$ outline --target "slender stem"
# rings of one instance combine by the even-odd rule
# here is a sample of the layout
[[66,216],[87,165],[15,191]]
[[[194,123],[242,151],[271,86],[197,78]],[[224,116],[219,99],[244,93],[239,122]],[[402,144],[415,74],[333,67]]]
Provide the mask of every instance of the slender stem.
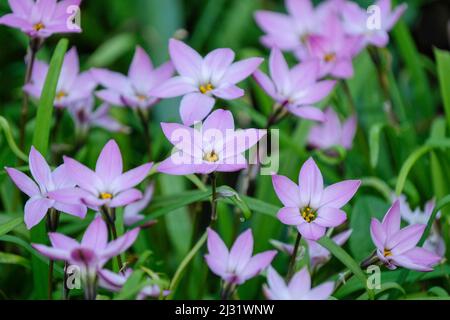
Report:
[[216,174],[214,171],[210,176],[211,184],[212,188],[211,205],[211,220],[210,225],[214,224],[214,223],[217,219],[217,207],[216,209],[217,201],[217,189],[216,191],[217,185],[217,179]]
[[66,260],[64,267],[63,285],[63,300],[69,300],[69,292],[68,283],[67,285],[68,278],[67,269],[69,266],[68,262]]
[[96,300],[97,290],[97,280],[95,277],[92,279],[89,278],[89,275],[86,275],[87,278],[85,282],[85,289],[84,291],[86,300]]
[[[109,207],[105,205],[105,206],[101,207],[101,212],[105,221],[107,223],[110,234],[113,241],[117,239],[118,238],[117,231],[115,224],[116,217],[114,208],[109,208]],[[117,259],[119,270],[121,273],[123,270],[123,265],[121,255],[117,255]]]
[[[56,210],[52,208],[48,211],[46,220],[47,224],[47,230],[50,232],[55,232],[57,229],[59,223],[59,219],[60,213]],[[48,277],[48,299],[52,301],[53,285],[54,263],[54,260],[50,260],[49,262]]]
[[300,233],[297,233],[297,236],[296,241],[294,246],[294,250],[291,256],[291,257],[288,269],[287,278],[286,276],[287,281],[290,281],[295,272],[295,267],[298,253],[301,240],[302,237]]
[[151,133],[149,123],[149,117],[147,113],[143,110],[139,108],[137,108],[137,112],[143,127],[143,134],[144,142],[147,148],[147,152],[150,160],[152,159],[151,135]]
[[224,282],[222,286],[221,293],[220,295],[222,300],[229,300],[236,288],[236,286],[230,283]]
[[50,260],[49,262],[48,277],[48,300],[52,300],[53,286],[53,282],[54,264],[54,260]]
[[347,81],[346,80],[342,80],[342,87],[347,98],[351,109],[352,114],[356,114],[357,112],[356,105],[351,93],[351,91]]
[[[36,38],[37,39],[31,39],[30,42],[27,60],[27,65],[24,83],[26,86],[31,80],[37,53],[41,45],[41,40]],[[24,92],[22,105],[21,112],[19,139],[19,149],[24,150],[25,143],[26,127],[27,122],[28,118],[29,104],[29,98],[28,94]]]

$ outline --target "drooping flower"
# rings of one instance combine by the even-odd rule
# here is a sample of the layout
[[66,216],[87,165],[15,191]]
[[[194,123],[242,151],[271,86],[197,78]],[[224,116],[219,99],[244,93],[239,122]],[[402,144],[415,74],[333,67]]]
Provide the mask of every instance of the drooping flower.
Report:
[[313,127],[311,129],[308,136],[308,144],[316,149],[327,150],[336,146],[340,146],[347,150],[352,149],[353,141],[356,131],[357,122],[356,115],[349,118],[342,124],[337,114],[330,106],[325,112],[325,119],[323,123],[317,124]]
[[208,174],[215,171],[220,172],[231,172],[240,170],[247,167],[247,161],[242,154],[253,146],[262,138],[266,135],[266,130],[248,129],[235,131],[233,115],[230,111],[219,109],[211,114],[203,123],[200,129],[174,123],[162,123],[161,125],[165,135],[170,142],[175,146],[176,151],[159,165],[158,170],[160,172],[175,175],[183,175],[195,173],[204,174]]
[[127,205],[142,198],[142,193],[134,187],[144,180],[152,167],[152,163],[148,163],[123,173],[122,155],[117,144],[114,140],[110,140],[104,147],[97,161],[95,171],[94,171],[75,160],[68,157],[64,157],[64,161],[68,174],[79,187],[59,190],[51,193],[53,199],[64,201],[70,201],[76,203],[80,201],[93,209],[98,210],[103,206],[107,206],[113,208]]
[[32,38],[47,38],[56,33],[77,33],[81,32],[81,28],[76,24],[71,22],[75,13],[74,8],[79,8],[81,0],[64,0],[60,1],[54,0],[8,0],[10,8],[13,12],[0,17],[0,24],[19,29]]
[[[323,265],[328,262],[331,258],[331,253],[315,241],[311,240],[306,240],[308,247],[308,254],[310,261],[310,266],[313,270]],[[291,256],[294,251],[294,247],[292,244],[284,243],[274,240],[270,242],[279,250]],[[340,233],[332,237],[331,240],[335,242],[337,245],[341,246],[348,240],[352,233],[351,229]]]
[[370,229],[372,239],[377,249],[376,253],[378,257],[390,270],[395,270],[398,266],[418,271],[432,271],[434,266],[441,260],[441,257],[423,248],[416,246],[422,236],[426,226],[422,224],[414,224],[402,229],[400,225],[401,223],[400,202],[396,200],[392,206],[386,214],[382,222],[380,222],[376,219],[372,218]]
[[353,57],[359,52],[359,44],[362,39],[358,36],[353,36],[346,33],[343,28],[342,23],[337,15],[330,15],[324,22],[321,34],[311,35],[307,40],[307,50],[304,57],[302,57],[301,61],[318,61],[320,66],[319,77],[330,76],[339,79],[347,79],[352,77],[354,73],[352,61]]
[[370,8],[374,9],[370,13],[372,17],[369,16],[367,10],[359,7],[356,3],[348,1],[344,3],[341,13],[343,20],[343,24],[345,31],[349,34],[362,37],[360,45],[362,49],[369,44],[379,47],[385,47],[389,41],[389,37],[388,33],[394,26],[407,9],[407,4],[402,4],[392,10],[391,0],[379,0]]
[[285,4],[288,14],[284,14],[270,11],[257,11],[255,14],[255,19],[258,25],[266,34],[261,38],[261,42],[268,48],[279,48],[280,50],[293,52],[299,57],[304,57],[306,49],[306,43],[309,36],[316,34],[320,31],[325,21],[333,12],[334,6],[333,1],[324,2],[315,8],[310,0],[285,0]]
[[142,199],[128,205],[124,209],[124,215],[123,217],[125,225],[130,226],[144,219],[145,218],[141,213],[148,205],[151,201],[153,196],[154,190],[154,184],[150,184],[145,191]]
[[[401,195],[398,199],[400,202],[400,210],[402,219],[406,221],[409,225],[420,224],[427,224],[432,214],[435,207],[435,199],[430,200],[426,203],[423,211],[419,208],[417,208],[413,211],[410,207],[405,196]],[[446,246],[443,238],[440,233],[438,225],[435,220],[433,224],[428,237],[423,246],[426,249],[442,257],[445,255]],[[441,212],[437,213],[436,218],[439,219]]]
[[264,293],[269,300],[327,300],[334,290],[334,282],[326,282],[314,288],[311,288],[311,278],[307,268],[304,268],[295,274],[287,285],[285,281],[272,267],[269,267],[267,273],[267,278],[268,284],[263,286]]
[[299,117],[319,121],[323,121],[325,117],[322,111],[312,105],[324,99],[334,88],[335,81],[330,80],[318,81],[319,71],[319,61],[314,61],[299,64],[290,70],[287,63],[279,49],[273,49],[270,56],[269,65],[271,78],[260,71],[256,71],[253,76],[259,85],[278,103],[280,107],[286,107],[290,112]]
[[301,168],[299,176],[299,186],[286,177],[277,175],[272,176],[272,180],[275,191],[284,206],[279,211],[277,215],[278,218],[283,224],[296,226],[300,234],[305,238],[311,240],[317,240],[323,236],[327,228],[332,227],[337,227],[346,221],[347,217],[345,212],[341,209],[354,195],[358,189],[361,183],[359,180],[348,180],[336,183],[324,188],[322,174],[314,161],[311,157]]
[[49,209],[53,208],[58,211],[66,213],[83,219],[87,212],[87,208],[81,204],[72,204],[55,200],[48,195],[53,191],[63,189],[75,186],[75,182],[69,177],[66,167],[62,165],[57,168],[52,172],[43,156],[32,146],[29,156],[29,163],[32,179],[23,173],[13,168],[5,168],[9,176],[20,190],[31,198],[26,202],[24,210],[24,220],[28,229],[30,229],[39,223],[46,215]]
[[209,253],[205,255],[206,262],[213,273],[219,276],[228,284],[235,285],[239,285],[252,278],[257,275],[269,266],[277,252],[273,250],[257,254],[253,257],[253,237],[251,229],[247,230],[237,238],[230,251],[228,249],[220,237],[216,232],[209,228],[207,244]]
[[83,276],[90,278],[94,277],[99,270],[112,258],[120,254],[128,249],[133,244],[137,237],[139,232],[139,227],[132,230],[115,240],[108,243],[108,231],[106,223],[102,220],[101,216],[97,216],[86,230],[82,239],[81,243],[71,238],[59,233],[49,233],[49,237],[52,245],[51,247],[40,244],[31,244],[35,249],[43,255],[53,260],[62,260],[79,267]]
[[156,96],[152,94],[152,89],[169,79],[173,75],[174,71],[172,63],[168,62],[157,68],[153,68],[153,63],[148,55],[141,47],[137,47],[131,64],[127,76],[120,73],[111,71],[104,69],[93,69],[92,73],[95,78],[105,89],[98,91],[97,96],[104,101],[113,105],[120,106],[126,106],[132,108],[146,109],[156,104],[160,100]]
[[[114,292],[118,292],[121,290],[128,279],[132,274],[132,270],[128,269],[121,273],[120,274],[114,273],[106,269],[103,269],[98,272],[99,280],[99,286],[107,290]],[[137,295],[137,300],[143,300],[149,297],[154,298],[164,297],[170,294],[170,290],[161,290],[160,286],[156,284],[152,284],[144,287]]]
[[161,98],[170,98],[183,96],[180,107],[180,112],[181,118],[184,124],[189,126],[198,121],[202,120],[210,113],[214,106],[216,98],[227,100],[233,100],[242,97],[245,91],[235,85],[242,81],[253,73],[264,60],[260,58],[252,58],[233,63],[235,56],[234,52],[230,49],[225,48],[217,49],[211,52],[204,58],[203,58],[193,49],[182,42],[171,38],[169,45],[169,51],[171,59],[179,75],[171,79],[152,90],[152,94]]
[[99,127],[111,132],[121,132],[128,133],[130,129],[120,123],[109,114],[111,107],[108,103],[104,103],[94,110],[95,106],[95,98],[92,95],[88,98],[71,103],[67,108],[75,123],[77,130],[82,133],[86,134],[91,127]]
[[[66,53],[62,67],[60,77],[58,81],[54,105],[61,108],[66,107],[80,100],[88,99],[92,94],[97,84],[89,71],[81,72],[80,74],[79,65],[79,58],[76,48],[74,47]],[[41,61],[36,61],[33,70],[31,82],[24,86],[24,91],[31,96],[37,99],[40,99],[48,71],[48,65]]]

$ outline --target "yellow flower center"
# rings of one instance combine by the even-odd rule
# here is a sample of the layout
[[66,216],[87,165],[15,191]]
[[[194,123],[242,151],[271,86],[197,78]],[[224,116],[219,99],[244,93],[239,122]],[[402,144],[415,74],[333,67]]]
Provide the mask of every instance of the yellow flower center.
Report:
[[332,62],[336,60],[336,54],[334,53],[327,53],[324,57],[324,61],[328,63],[331,62]]
[[211,152],[205,154],[203,158],[204,161],[205,159],[205,161],[214,163],[218,161],[219,159],[219,157],[215,151],[211,151]]
[[147,96],[140,94],[136,94],[136,98],[140,101],[142,102],[147,100]]
[[317,215],[316,216],[316,211],[309,207],[305,207],[300,210],[300,213],[303,218],[307,223],[311,223],[312,222],[316,219]]
[[384,256],[384,257],[388,257],[393,255],[391,250],[387,249],[384,249],[384,254],[383,252]]
[[100,198],[103,200],[112,199],[113,195],[109,193],[103,192],[105,193],[102,193],[100,194]]
[[37,23],[33,26],[33,28],[35,31],[39,31],[45,28],[45,25],[41,22]]
[[201,85],[199,88],[199,89],[202,94],[205,94],[209,92],[210,91],[214,90],[213,84],[209,83],[205,85]]
[[61,91],[57,92],[55,97],[57,101],[59,101],[68,96],[68,94],[64,91]]

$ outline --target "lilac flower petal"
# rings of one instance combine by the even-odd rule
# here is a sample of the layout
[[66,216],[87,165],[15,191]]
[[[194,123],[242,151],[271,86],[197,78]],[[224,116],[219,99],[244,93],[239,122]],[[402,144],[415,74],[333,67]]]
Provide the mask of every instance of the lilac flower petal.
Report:
[[203,73],[209,75],[212,83],[216,83],[220,81],[224,75],[228,68],[234,60],[235,56],[234,52],[230,49],[226,48],[221,48],[212,51],[204,58],[203,65]]
[[207,244],[209,255],[222,262],[222,266],[223,264],[225,266],[228,260],[229,253],[228,249],[225,244],[220,237],[215,231],[210,228],[208,228],[208,235]]
[[[299,208],[301,204],[300,199],[300,195],[299,186],[297,185],[288,178],[283,176],[278,175],[274,175],[272,178],[272,182],[276,193],[278,197],[285,207]],[[299,214],[299,212],[296,213]]]
[[82,188],[86,190],[95,195],[98,195],[98,190],[102,189],[103,185],[102,181],[100,179],[96,173],[82,164],[77,161],[73,159],[68,157],[64,157],[64,163],[66,167],[68,173],[75,182]]
[[276,91],[275,86],[271,79],[265,74],[259,70],[257,70],[253,73],[253,77],[258,84],[270,97],[275,98],[277,94]]
[[75,47],[73,47],[66,53],[60,75],[59,81],[59,85],[66,89],[71,88],[76,78],[79,73],[79,60],[77,51]]
[[8,3],[11,9],[16,15],[24,17],[30,15],[34,4],[33,1],[29,0],[8,0]]
[[409,250],[415,247],[421,238],[427,225],[415,224],[416,225],[411,225],[399,231],[390,237],[385,246],[390,249],[394,255],[400,255]]
[[248,77],[254,72],[255,72],[264,60],[261,58],[250,58],[248,59],[242,60],[234,63],[229,67],[222,80],[225,83],[236,84],[242,81]]
[[342,232],[333,237],[332,238],[333,241],[340,246],[342,246],[350,237],[353,231],[354,230],[350,229],[349,230]]
[[135,228],[128,232],[124,234],[124,235],[113,241],[108,244],[102,254],[103,259],[109,259],[114,256],[118,255],[123,252],[127,250],[135,241],[138,235],[140,230],[139,228]]
[[26,202],[24,210],[25,215],[24,216],[24,221],[26,226],[29,230],[39,223],[46,215],[48,211],[53,205],[54,201],[49,199],[37,197],[35,198],[31,198]]
[[33,180],[23,173],[13,168],[5,168],[5,169],[10,177],[19,189],[23,192],[30,197],[40,194],[40,191],[37,185]]
[[267,134],[267,130],[253,129],[247,129],[243,130],[242,129],[235,131],[233,139],[228,139],[224,147],[224,152],[225,150],[227,156],[230,155],[236,155],[241,154],[247,150],[251,149],[254,146]]
[[[267,279],[270,290],[276,294],[278,296],[286,296],[286,298],[289,298],[289,292],[285,282],[283,278],[277,273],[273,267],[269,266],[268,270],[267,271]],[[272,299],[274,299],[273,296]]]
[[225,100],[232,100],[237,99],[241,97],[245,94],[244,90],[234,85],[230,85],[228,86],[224,86],[216,89],[211,92],[215,96]]
[[47,191],[51,186],[52,188],[51,170],[43,156],[32,146],[29,157],[29,162],[30,170],[33,176],[43,192]]
[[102,85],[107,88],[119,92],[124,92],[125,88],[130,88],[130,84],[128,79],[123,75],[117,72],[110,71],[105,69],[99,69],[93,68],[91,71],[92,76]]
[[442,258],[422,248],[416,247],[401,255],[393,255],[392,260],[398,265],[410,269],[424,272],[428,272],[433,270],[433,266],[437,264]]
[[385,244],[387,237],[387,235],[383,226],[379,221],[373,218],[372,217],[370,228],[371,237],[374,243],[378,249],[383,250],[385,249]]
[[401,217],[400,210],[400,203],[397,199],[394,203],[389,210],[385,216],[382,222],[382,224],[388,238],[392,236],[400,230]]
[[304,267],[294,275],[289,283],[288,287],[290,292],[295,293],[295,296],[303,296],[307,294],[310,290],[311,288],[311,278],[307,267]]
[[120,94],[118,92],[111,90],[105,89],[107,90],[102,90],[98,91],[95,93],[97,97],[103,101],[116,106],[124,106],[124,104]]
[[240,276],[244,281],[248,279],[253,278],[269,266],[276,255],[278,251],[272,250],[257,254],[251,258]]
[[68,260],[70,256],[69,252],[61,249],[58,249],[38,244],[32,244],[32,247],[36,250],[41,254],[47,257],[52,260]]
[[97,216],[91,223],[86,230],[83,236],[81,243],[82,246],[88,248],[92,249],[94,251],[99,251],[104,250],[106,246],[108,241],[108,231],[106,223],[103,220],[101,216]]
[[87,213],[87,209],[85,205],[73,204],[68,204],[60,202],[55,202],[53,205],[54,208],[59,211],[62,212],[84,219]]
[[210,113],[213,108],[215,103],[215,99],[207,95],[199,93],[191,93],[183,97],[180,107],[180,113],[182,121],[185,125],[189,126],[193,125],[196,121],[201,121]]
[[137,46],[129,71],[128,76],[133,83],[133,84],[137,85],[151,81],[151,74],[153,69],[153,65],[147,53],[142,49],[144,48]]
[[295,115],[301,118],[304,118],[310,120],[317,121],[321,122],[325,120],[325,116],[323,112],[319,109],[315,107],[305,106],[299,106],[301,107],[289,105],[288,110]]
[[50,174],[56,189],[66,188],[75,187],[75,182],[73,181],[68,173],[64,164],[63,164],[59,166]]
[[337,63],[331,72],[331,76],[332,75],[338,78],[342,78],[346,79],[351,78],[354,74],[354,72],[352,63],[351,59],[347,59],[349,60],[342,60]]
[[322,196],[321,205],[324,206],[336,208],[340,208],[347,204],[350,200],[355,194],[361,184],[361,180],[346,180],[329,186],[325,188]]
[[195,86],[191,79],[184,77],[180,76],[176,76],[164,82],[150,91],[150,95],[161,98],[171,98],[180,96],[194,92],[199,92],[199,88]]
[[324,80],[326,81],[321,81],[311,85],[306,89],[302,92],[301,96],[298,97],[294,94],[295,103],[299,105],[309,105],[314,104],[322,100],[329,95],[335,86],[336,82],[331,80]]
[[243,162],[237,162],[239,163],[231,164],[226,164],[218,165],[215,171],[220,172],[234,172],[242,170],[247,168],[248,166],[248,164]]
[[274,83],[276,87],[279,92],[290,92],[292,88],[291,89],[290,77],[290,73],[288,65],[280,50],[275,48],[271,51],[269,63],[270,73]]
[[52,233],[52,232],[48,234],[48,235],[52,245],[55,249],[59,249],[67,251],[73,250],[72,249],[79,246],[79,243],[73,239],[59,233]]
[[390,16],[387,22],[384,26],[385,30],[387,31],[391,30],[405,12],[406,11],[408,7],[406,3],[402,3],[402,4],[396,7]]
[[215,274],[221,277],[225,277],[227,275],[226,268],[226,262],[211,254],[206,254],[205,257],[206,262],[211,271]]
[[342,224],[346,221],[347,217],[344,211],[335,208],[329,207],[321,207],[318,211],[318,215],[315,221],[314,222],[324,227],[336,227]]
[[118,144],[113,140],[109,140],[107,144],[103,148],[97,160],[95,172],[102,180],[105,185],[109,185],[118,177],[122,174],[123,166],[122,161],[122,157]]
[[237,238],[232,247],[230,251],[229,257],[228,264],[229,269],[235,270],[237,274],[243,271],[245,267],[250,260],[253,250],[253,237],[251,229],[249,229],[243,233]]
[[145,216],[138,214],[142,211],[148,206],[153,196],[154,190],[154,183],[151,183],[146,189],[142,198],[142,199],[131,204],[126,206],[124,210],[124,219],[125,225],[131,225],[143,219]]
[[171,59],[176,69],[180,75],[196,79],[200,76],[201,68],[203,61],[202,57],[193,49],[184,43],[178,40],[170,39],[169,44],[169,51]]
[[111,185],[111,189],[112,189],[116,192],[118,192],[129,189],[134,187],[140,183],[145,180],[151,169],[154,163],[147,163],[128,171],[114,179]]
[[134,202],[139,200],[143,198],[142,192],[136,189],[129,189],[124,191],[113,197],[113,198],[110,203],[110,207],[114,208],[123,206],[128,205]]
[[234,125],[234,121],[232,113],[228,110],[218,109],[213,112],[203,123],[203,130],[205,134],[209,131],[218,130],[225,136],[228,130],[234,130],[235,126]]
[[357,120],[356,116],[352,116],[345,122],[342,128],[342,132],[341,143],[343,147],[350,150],[353,144],[353,140],[355,136],[357,128]]
[[176,123],[161,123],[161,127],[166,138],[173,144],[175,148],[184,152],[185,154],[195,156],[202,157],[203,155],[201,145],[196,144],[197,140],[201,141],[201,136],[197,131],[192,128]]
[[325,235],[326,228],[318,225],[314,223],[304,223],[297,226],[298,231],[302,234],[302,236],[306,239],[317,241],[318,240]]
[[327,282],[325,283],[320,285],[314,288],[305,296],[305,300],[326,300],[330,297],[334,290],[334,283],[332,282]]
[[198,173],[198,165],[194,165],[195,161],[191,156],[183,154],[179,155],[175,154],[164,160],[158,165],[157,171],[161,173],[169,174],[174,175],[186,175],[196,173]]
[[323,191],[323,178],[321,172],[312,158],[309,158],[304,164],[301,169],[299,175],[300,197],[302,204],[311,206],[314,208],[318,208],[319,206]]
[[255,19],[260,28],[267,33],[272,34],[279,34],[288,33],[292,32],[293,22],[291,18],[287,15],[274,12],[266,11],[257,11],[255,14]]
[[298,207],[290,208],[292,207],[284,207],[279,210],[277,214],[277,218],[283,223],[287,225],[300,225],[304,223],[306,223],[305,222],[301,215]]
[[314,13],[314,9],[311,0],[286,0],[286,6],[289,13],[295,17],[299,19],[301,18],[304,19],[313,15]]
[[174,67],[171,61],[165,63],[154,69],[152,74],[152,78],[150,81],[149,86],[153,88],[157,84],[162,83],[165,81],[169,80],[170,78],[174,73]]
[[296,66],[290,70],[290,76],[292,83],[294,89],[299,88],[304,88],[313,85],[317,80],[319,76],[320,63],[315,60],[310,60],[312,61],[307,61],[300,63]]
[[31,27],[31,24],[26,20],[13,14],[7,14],[1,17],[0,18],[0,25],[3,25],[8,26],[13,28],[17,28],[23,30]]

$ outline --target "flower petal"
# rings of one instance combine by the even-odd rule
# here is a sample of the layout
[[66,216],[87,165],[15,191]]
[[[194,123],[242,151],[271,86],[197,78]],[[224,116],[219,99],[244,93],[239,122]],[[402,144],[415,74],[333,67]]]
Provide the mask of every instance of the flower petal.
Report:
[[24,217],[24,221],[27,228],[29,230],[39,223],[46,215],[48,211],[53,205],[54,201],[49,199],[37,197],[35,198],[31,198],[26,202],[24,210],[25,215]]
[[311,278],[307,267],[304,267],[293,276],[291,281],[289,283],[288,287],[290,292],[296,297],[302,297],[308,293],[310,291],[311,287]]
[[86,230],[83,236],[81,243],[82,246],[92,249],[95,252],[105,249],[108,241],[108,231],[106,223],[103,220],[101,216],[97,216],[91,223]]
[[249,279],[254,277],[260,273],[269,266],[276,255],[278,251],[272,250],[271,251],[267,251],[257,254],[251,258],[245,268],[239,276],[241,283]]
[[212,51],[204,58],[203,65],[203,75],[210,79],[213,84],[218,84],[233,61],[235,57],[234,53],[231,49],[227,48],[220,48]]
[[298,117],[310,120],[322,122],[325,120],[325,116],[323,112],[319,109],[315,107],[309,106],[300,106],[290,105],[289,104],[288,109],[290,112]]
[[361,184],[361,180],[346,180],[329,186],[324,190],[321,202],[321,206],[331,207],[339,209],[345,205],[355,194]]
[[292,181],[288,178],[283,176],[277,175],[272,175],[272,182],[276,193],[278,197],[284,206],[288,207],[299,208],[301,204],[300,201],[300,193],[299,186]]
[[147,163],[128,171],[114,179],[111,185],[111,189],[116,193],[129,189],[134,187],[140,183],[145,180],[151,169],[154,163]]
[[281,92],[286,94],[290,93],[292,88],[290,78],[290,73],[288,65],[282,53],[278,48],[273,48],[270,55],[269,65],[271,77],[276,87],[278,92]]
[[196,79],[200,77],[203,60],[201,56],[193,49],[184,43],[178,40],[174,39],[170,39],[169,44],[169,51],[171,59],[176,69],[180,75]]
[[234,271],[238,274],[243,271],[245,267],[250,260],[253,250],[253,237],[251,229],[248,230],[241,234],[236,240],[231,248],[228,263],[228,269]]
[[292,207],[284,207],[279,210],[277,214],[277,218],[283,223],[287,225],[300,225],[304,223],[306,223],[305,222],[300,213],[298,207],[290,208]]
[[304,223],[297,226],[297,228],[299,232],[305,239],[317,241],[318,240],[325,235],[326,228],[318,225],[313,222],[314,223]]
[[117,239],[109,243],[105,249],[102,254],[102,258],[106,260],[108,260],[112,257],[118,255],[123,252],[127,250],[135,241],[139,233],[140,229],[141,228],[135,228],[125,234]]
[[15,169],[11,168],[5,168],[5,169],[12,180],[20,190],[30,197],[41,194],[40,193],[40,191],[37,185],[33,180],[23,173]]
[[151,60],[147,53],[143,49],[142,47],[138,46],[136,49],[129,71],[128,76],[134,84],[139,86],[144,83],[151,81],[151,76],[153,68],[153,65]]
[[234,63],[230,66],[224,76],[222,82],[230,84],[236,84],[242,81],[251,75],[261,64],[263,62],[263,58],[250,58],[248,59],[242,60]]
[[223,266],[227,265],[229,253],[228,249],[223,241],[220,237],[215,231],[210,228],[208,228],[208,235],[207,244],[209,255],[218,261],[220,261]]
[[309,158],[304,164],[301,169],[299,175],[300,197],[302,204],[306,206],[308,205],[314,208],[318,208],[322,197],[323,189],[323,178],[321,172],[312,158]]
[[197,88],[191,79],[184,77],[180,76],[176,76],[162,83],[161,85],[157,86],[150,91],[150,95],[155,97],[164,98],[171,98],[180,96],[194,92],[199,92],[198,86]]
[[379,250],[384,250],[387,237],[386,233],[383,226],[382,225],[377,219],[373,218],[372,217],[370,228],[371,237],[374,243]]
[[109,206],[113,208],[117,207],[121,207],[132,203],[139,200],[143,198],[142,192],[136,189],[129,189],[124,191],[113,197],[113,198],[109,204]]
[[113,140],[109,140],[107,144],[103,148],[97,160],[95,172],[100,178],[106,186],[110,185],[114,180],[122,174],[123,166],[122,161],[122,157],[118,144]]
[[79,243],[75,240],[62,234],[58,233],[49,233],[48,235],[52,245],[55,249],[59,249],[67,251],[73,250],[72,249],[79,246]]
[[39,185],[43,193],[53,187],[51,176],[51,170],[43,156],[32,146],[29,157],[29,162],[30,170],[35,180]]
[[388,211],[385,216],[382,222],[382,224],[388,238],[392,236],[400,230],[401,217],[400,210],[400,203],[397,199]]
[[256,70],[253,74],[254,79],[258,84],[270,97],[275,98],[277,93],[276,92],[275,86],[271,79],[264,73],[259,70]]
[[32,244],[32,247],[36,250],[41,254],[47,257],[52,260],[68,260],[70,255],[71,254],[67,251],[60,249],[49,247],[44,245],[36,244]]
[[321,226],[326,227],[336,227],[344,223],[347,219],[347,217],[344,211],[331,207],[321,207],[318,211],[318,213],[317,218],[313,221],[316,223]]
[[333,282],[327,282],[325,283],[320,285],[314,288],[305,296],[305,300],[326,300],[330,297],[334,290],[334,286],[335,286]]
[[101,190],[104,186],[101,180],[96,173],[87,167],[77,161],[73,159],[68,157],[64,157],[64,164],[68,173],[71,177],[77,184],[77,185],[93,194],[94,195],[98,195],[99,190]]
[[409,250],[415,247],[421,238],[427,225],[419,224],[414,224],[416,225],[411,225],[399,231],[390,237],[386,243],[386,247],[390,249],[394,255],[400,255]]
[[188,126],[193,125],[196,121],[201,121],[210,113],[213,108],[215,103],[215,99],[205,94],[197,93],[191,93],[183,97],[180,107],[180,112],[181,118],[184,124]]

